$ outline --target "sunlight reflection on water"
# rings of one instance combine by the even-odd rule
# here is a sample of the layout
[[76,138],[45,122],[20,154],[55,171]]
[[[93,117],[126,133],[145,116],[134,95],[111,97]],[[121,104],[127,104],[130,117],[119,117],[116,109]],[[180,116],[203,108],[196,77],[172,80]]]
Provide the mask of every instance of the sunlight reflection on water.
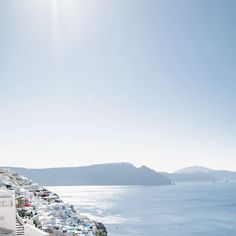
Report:
[[235,223],[236,213],[236,183],[233,182],[225,184],[219,183],[214,184],[210,183],[204,183],[198,184],[190,183],[186,183],[169,186],[87,186],[47,187],[52,191],[58,193],[64,202],[68,202],[74,205],[81,215],[85,215],[92,219],[104,223],[108,231],[108,236],[148,236],[152,235],[171,236],[194,236],[198,235],[205,236],[221,236],[223,235],[232,236],[236,235],[236,227]]
[[64,202],[68,202],[74,205],[79,214],[84,215],[94,220],[102,222],[105,224],[119,224],[123,223],[128,220],[118,214],[113,213],[111,214],[105,210],[111,209],[116,207],[116,202],[113,200],[116,199],[122,198],[121,196],[126,194],[129,190],[129,187],[125,186],[105,186],[101,187],[93,186],[62,186],[58,187],[47,187],[52,191],[57,193],[61,198]]

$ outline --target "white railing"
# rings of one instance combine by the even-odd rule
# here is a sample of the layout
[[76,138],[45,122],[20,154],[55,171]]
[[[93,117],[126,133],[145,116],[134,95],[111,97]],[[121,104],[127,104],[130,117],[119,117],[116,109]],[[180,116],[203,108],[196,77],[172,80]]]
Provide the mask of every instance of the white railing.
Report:
[[32,220],[24,219],[19,216],[17,212],[16,217],[18,221],[24,228],[24,236],[48,236],[49,234],[37,228],[33,225]]
[[22,225],[24,225],[25,222],[23,218],[20,217],[18,213],[16,213],[16,218],[18,222]]
[[26,224],[24,226],[25,231],[24,229],[24,236],[48,236],[49,234],[39,229],[32,225]]

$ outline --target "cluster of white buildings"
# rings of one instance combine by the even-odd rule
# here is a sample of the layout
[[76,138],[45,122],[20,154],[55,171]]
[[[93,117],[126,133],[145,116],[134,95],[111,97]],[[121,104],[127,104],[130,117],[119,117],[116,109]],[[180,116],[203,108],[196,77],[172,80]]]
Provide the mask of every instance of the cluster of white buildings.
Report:
[[12,172],[7,169],[0,169],[0,236],[4,235],[8,236],[12,235],[17,236],[55,236],[80,236],[84,235],[91,236],[106,236],[107,234],[106,230],[103,224],[91,220],[78,214],[71,205],[63,203],[57,194],[53,193],[33,182],[25,177]]

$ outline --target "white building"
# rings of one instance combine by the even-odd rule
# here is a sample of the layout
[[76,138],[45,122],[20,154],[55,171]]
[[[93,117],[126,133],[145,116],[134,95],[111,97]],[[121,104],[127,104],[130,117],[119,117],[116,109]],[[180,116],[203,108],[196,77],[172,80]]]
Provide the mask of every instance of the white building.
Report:
[[5,190],[0,189],[0,228],[11,230],[15,233],[16,233],[16,215],[15,198],[15,194],[12,192]]
[[[2,236],[1,231],[4,231],[4,234],[5,235],[5,231],[9,230],[13,233],[6,234],[6,235],[10,235],[33,236],[48,236],[48,233],[42,231],[34,227],[32,224],[20,222],[20,223],[16,221],[16,216],[15,197],[15,193],[4,189],[0,189],[0,236],[1,234]],[[20,228],[23,230],[19,231],[19,229]]]

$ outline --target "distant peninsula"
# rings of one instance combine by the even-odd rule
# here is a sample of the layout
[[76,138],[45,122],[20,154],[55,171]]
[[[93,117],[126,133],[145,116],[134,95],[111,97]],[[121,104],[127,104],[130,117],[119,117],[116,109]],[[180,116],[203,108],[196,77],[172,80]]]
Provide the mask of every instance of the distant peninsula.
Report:
[[187,167],[180,169],[173,173],[161,172],[162,175],[174,182],[204,182],[229,181],[235,181],[236,179],[236,173],[235,171],[221,170],[217,170],[211,169],[201,166],[189,166],[191,167]]
[[89,185],[171,185],[171,180],[157,172],[145,166],[137,168],[129,163],[112,163],[110,164],[101,164],[88,166],[78,167],[47,168],[45,169],[31,169],[15,167],[9,167],[11,170],[28,177],[41,185],[48,186]]

